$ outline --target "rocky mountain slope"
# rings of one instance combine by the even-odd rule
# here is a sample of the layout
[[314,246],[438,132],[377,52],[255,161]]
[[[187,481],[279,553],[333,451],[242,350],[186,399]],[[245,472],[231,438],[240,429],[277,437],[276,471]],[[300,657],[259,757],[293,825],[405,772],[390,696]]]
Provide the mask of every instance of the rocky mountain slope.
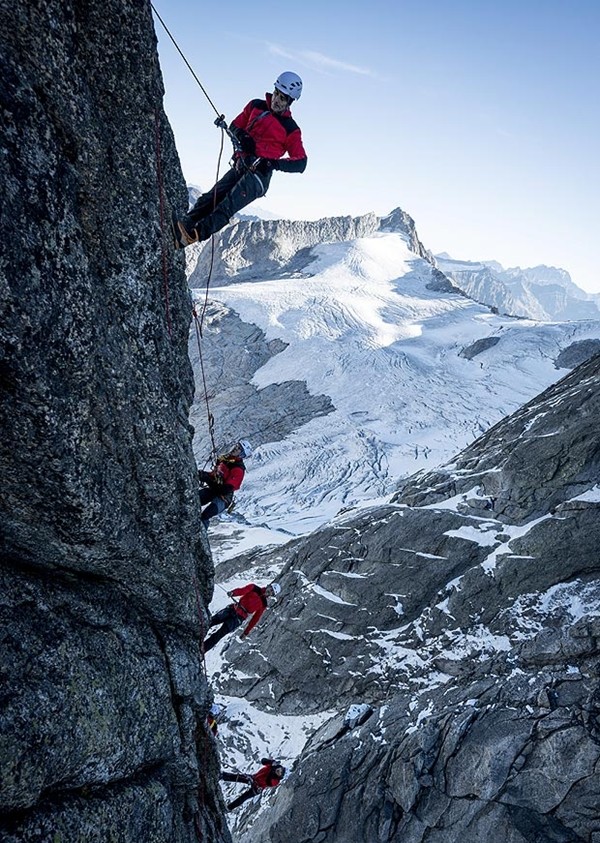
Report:
[[554,267],[540,266],[524,269],[519,267],[504,269],[499,263],[492,261],[475,262],[454,260],[445,254],[436,256],[436,264],[459,287],[477,301],[494,307],[501,313],[544,321],[585,320],[598,319],[600,315],[600,302],[597,296],[586,293],[575,285],[566,271]]
[[195,468],[188,417],[194,385],[186,349],[192,308],[182,263],[161,235],[161,203],[185,201],[185,187],[162,103],[163,93],[149,4],[140,0],[10,3],[0,0],[2,132],[0,306],[1,474],[0,597],[0,839],[5,843],[102,843],[228,841],[216,779],[217,757],[204,725],[209,693],[198,646],[212,589],[212,565],[199,523]]
[[[600,439],[597,422],[600,405],[600,357],[594,357],[487,432],[444,467],[412,476],[390,503],[346,512],[319,531],[273,552],[256,552],[224,564],[222,578],[258,578],[278,572],[284,597],[247,640],[224,646],[224,666],[214,677],[217,696],[245,700],[248,721],[238,718],[222,736],[224,758],[234,759],[236,741],[244,740],[263,753],[265,736],[257,726],[268,714],[280,727],[271,733],[271,751],[284,757],[294,770],[274,796],[238,811],[234,839],[246,843],[259,839],[279,843],[430,843],[497,841],[505,843],[595,843],[600,835],[600,652]],[[376,711],[362,727],[332,741],[348,705],[368,702]],[[297,757],[291,756],[289,735],[311,719],[313,734]]]

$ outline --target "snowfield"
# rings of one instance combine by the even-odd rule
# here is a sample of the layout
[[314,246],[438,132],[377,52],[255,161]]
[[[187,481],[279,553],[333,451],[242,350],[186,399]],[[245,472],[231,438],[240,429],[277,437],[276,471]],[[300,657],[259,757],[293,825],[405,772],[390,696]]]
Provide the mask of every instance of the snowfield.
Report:
[[[259,369],[251,382],[259,389],[289,381],[305,381],[310,394],[330,396],[336,411],[311,420],[280,441],[256,442],[242,491],[238,494],[236,521],[274,531],[273,542],[314,530],[345,508],[390,495],[404,476],[439,465],[567,372],[554,366],[560,350],[575,341],[600,336],[600,322],[541,323],[498,315],[461,294],[435,291],[435,270],[427,261],[411,252],[401,233],[377,233],[362,239],[313,247],[313,260],[304,276],[251,281],[210,288],[210,296],[262,330],[268,340],[282,340],[288,346]],[[485,337],[498,340],[494,346],[467,359],[460,352]],[[197,429],[195,448],[199,465],[205,461],[207,450],[206,430]],[[224,516],[221,527],[213,522],[211,532],[220,533],[227,521]],[[195,300],[204,300],[204,290],[195,290]],[[203,392],[197,382],[197,402]],[[208,387],[218,389],[218,378]]]

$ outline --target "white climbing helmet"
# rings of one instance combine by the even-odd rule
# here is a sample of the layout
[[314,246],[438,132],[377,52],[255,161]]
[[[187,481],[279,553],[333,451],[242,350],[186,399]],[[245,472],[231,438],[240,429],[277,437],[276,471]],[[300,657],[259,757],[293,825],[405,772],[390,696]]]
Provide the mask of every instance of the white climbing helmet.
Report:
[[270,584],[270,589],[271,587],[274,596],[280,595],[281,591],[281,587],[278,583],[274,582]]
[[238,443],[241,449],[241,458],[248,458],[252,456],[253,450],[252,445],[246,440],[240,440]]
[[274,84],[274,87],[294,100],[298,100],[301,96],[303,84],[299,75],[290,71],[286,71],[279,75]]

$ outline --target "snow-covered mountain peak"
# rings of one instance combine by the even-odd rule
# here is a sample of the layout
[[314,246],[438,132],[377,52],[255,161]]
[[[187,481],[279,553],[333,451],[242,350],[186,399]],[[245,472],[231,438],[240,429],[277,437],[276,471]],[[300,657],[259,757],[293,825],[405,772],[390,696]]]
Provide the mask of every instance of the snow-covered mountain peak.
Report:
[[399,208],[382,218],[370,213],[357,217],[336,217],[310,221],[239,219],[215,237],[216,256],[213,260],[212,250],[202,243],[187,250],[188,270],[191,287],[202,285],[209,274],[215,282],[223,284],[243,280],[304,274],[312,258],[311,250],[317,245],[347,242],[371,236],[379,232],[395,233],[401,236],[411,251],[434,264],[434,259],[419,240],[413,219]]
[[439,268],[470,296],[476,300],[494,307],[503,313],[546,321],[599,319],[598,297],[586,293],[575,284],[566,270],[542,265],[530,268],[513,267],[505,269],[497,261],[467,261],[451,259],[445,252],[436,256],[436,261]]
[[[374,225],[374,219],[320,221],[320,226],[306,228],[307,223],[240,223],[236,227],[253,270],[211,286],[211,295],[226,308],[203,332],[208,357],[219,362],[208,376],[220,442],[244,435],[258,447],[239,498],[239,512],[251,524],[263,523],[294,533],[305,532],[335,515],[340,508],[394,492],[401,479],[420,469],[437,465],[559,377],[555,362],[560,351],[574,342],[600,336],[600,323],[546,325],[500,316],[439,282],[441,273],[419,252],[423,249],[413,228],[409,247],[405,219],[400,211]],[[303,273],[274,272],[274,261],[265,261],[265,249],[275,246],[258,238],[268,230],[288,247],[287,269],[302,260]],[[197,429],[196,450],[201,464],[207,453],[201,383],[194,422]],[[266,350],[250,368],[246,332],[250,327],[261,336]],[[224,377],[223,360],[244,374],[233,389]],[[319,232],[337,233],[326,242],[304,245]],[[240,391],[246,396],[240,413]],[[307,390],[300,402],[297,390]]]

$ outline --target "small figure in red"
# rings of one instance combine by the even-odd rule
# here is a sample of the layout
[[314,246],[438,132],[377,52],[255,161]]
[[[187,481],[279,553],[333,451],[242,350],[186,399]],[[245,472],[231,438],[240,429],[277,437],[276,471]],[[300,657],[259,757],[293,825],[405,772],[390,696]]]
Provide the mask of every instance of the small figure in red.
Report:
[[199,492],[201,505],[209,504],[204,510],[201,517],[201,522],[206,529],[210,519],[219,514],[232,505],[234,493],[240,488],[244,478],[246,468],[243,459],[252,456],[252,446],[245,440],[240,440],[228,453],[218,457],[215,465],[211,472],[198,471],[198,479],[203,485]]
[[217,612],[211,619],[210,626],[220,625],[220,629],[212,633],[204,642],[204,651],[207,652],[225,636],[239,627],[246,619],[251,618],[242,635],[246,637],[258,622],[268,605],[268,597],[276,597],[281,591],[281,586],[274,582],[264,588],[251,583],[247,585],[228,592],[228,596],[240,599]]
[[245,801],[256,795],[266,788],[270,788],[277,787],[285,776],[286,769],[281,763],[272,759],[264,758],[261,761],[262,767],[253,775],[238,773],[234,773],[222,772],[221,779],[225,781],[243,783],[250,785],[248,789],[240,794],[238,797],[227,805],[228,810],[232,810],[238,807]]

